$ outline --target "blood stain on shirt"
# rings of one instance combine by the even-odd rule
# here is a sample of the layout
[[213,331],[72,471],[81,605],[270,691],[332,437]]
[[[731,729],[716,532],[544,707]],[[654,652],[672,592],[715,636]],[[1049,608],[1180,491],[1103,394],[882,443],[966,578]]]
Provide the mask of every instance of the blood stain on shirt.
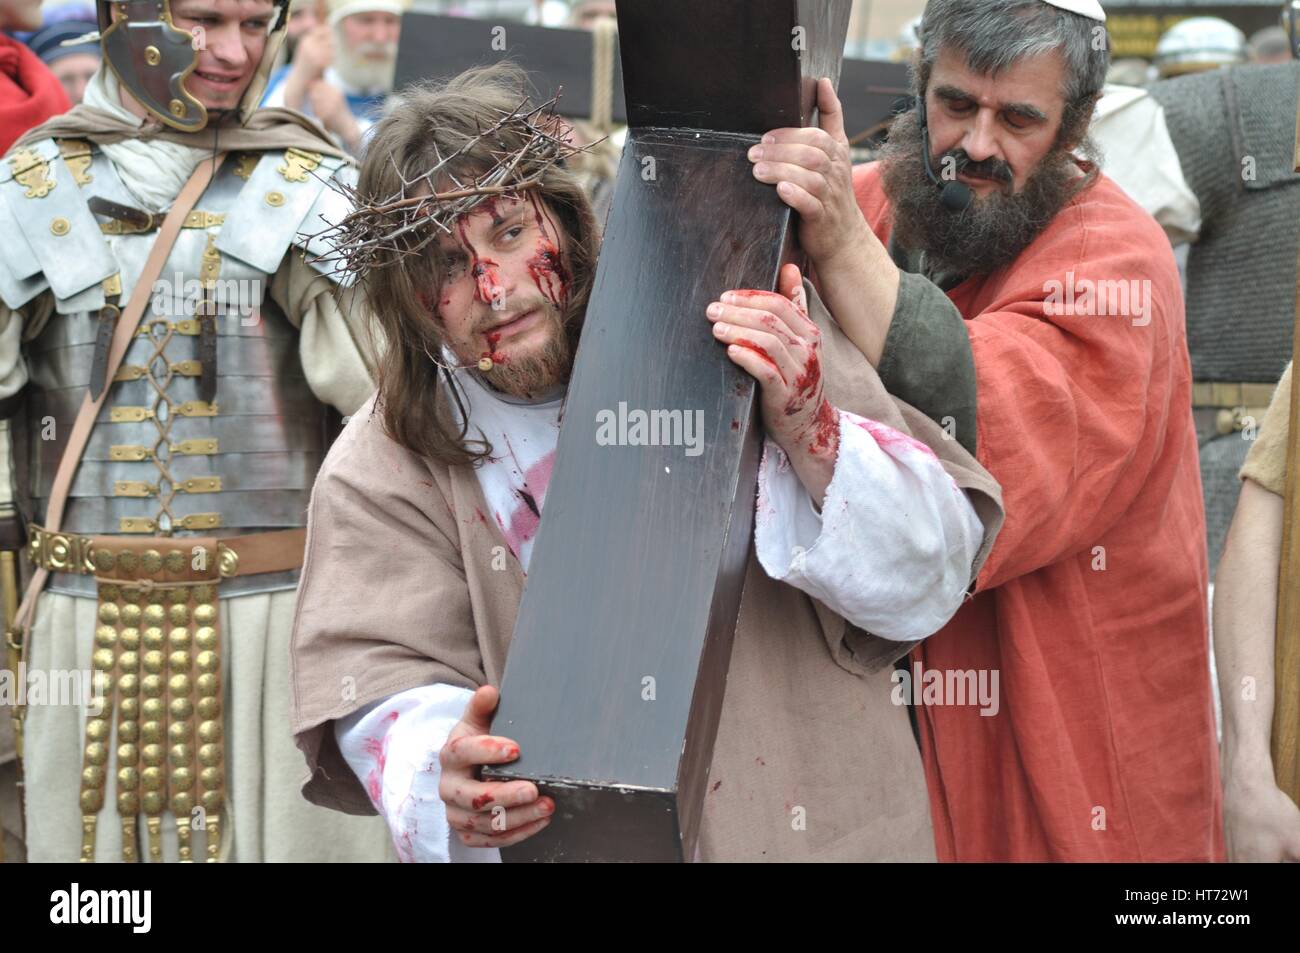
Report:
[[901,448],[907,447],[937,459],[933,451],[923,443],[884,424],[865,418],[860,418],[853,421],[857,425],[869,433],[880,447],[893,455]]

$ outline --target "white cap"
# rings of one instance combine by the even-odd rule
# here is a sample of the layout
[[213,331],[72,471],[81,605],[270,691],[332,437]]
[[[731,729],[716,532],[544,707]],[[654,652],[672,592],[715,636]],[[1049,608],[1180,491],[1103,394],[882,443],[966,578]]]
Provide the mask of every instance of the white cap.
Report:
[[1047,3],[1055,7],[1101,22],[1106,22],[1106,14],[1098,0],[1043,0]]
[[328,0],[327,4],[329,25],[334,25],[344,18],[358,13],[373,12],[389,13],[400,16],[409,8],[411,0]]

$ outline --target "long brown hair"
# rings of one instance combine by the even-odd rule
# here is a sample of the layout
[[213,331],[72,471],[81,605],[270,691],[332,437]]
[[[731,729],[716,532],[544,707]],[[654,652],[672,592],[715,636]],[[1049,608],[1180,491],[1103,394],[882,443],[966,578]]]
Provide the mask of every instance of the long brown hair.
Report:
[[[436,365],[430,356],[440,356],[444,342],[439,323],[432,320],[427,302],[436,301],[447,267],[437,242],[431,241],[413,255],[401,249],[384,252],[362,278],[378,341],[378,406],[387,434],[406,449],[447,465],[475,465],[488,457],[492,448],[483,441],[468,438],[469,420],[453,372]],[[372,133],[360,170],[357,190],[359,203],[373,203],[400,192],[404,181],[413,182],[445,157],[457,152],[520,105],[528,83],[525,72],[511,63],[469,70],[443,84],[419,83],[397,95]],[[588,198],[574,176],[560,163],[547,168],[535,192],[568,236],[567,253],[572,286],[562,319],[574,353],[592,286],[599,243],[598,230]],[[489,143],[480,139],[443,169],[459,179],[469,180],[495,163],[489,149],[515,151],[525,144],[506,132]],[[444,374],[446,387],[439,387],[439,374]],[[452,413],[448,395],[459,413]]]

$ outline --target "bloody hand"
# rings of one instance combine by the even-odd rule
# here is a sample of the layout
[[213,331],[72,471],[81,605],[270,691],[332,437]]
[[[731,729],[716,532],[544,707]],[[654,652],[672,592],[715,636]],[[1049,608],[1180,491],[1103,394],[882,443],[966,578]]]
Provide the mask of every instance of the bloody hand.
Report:
[[[825,399],[821,365],[821,334],[808,316],[806,298],[799,269],[793,264],[782,267],[778,292],[738,290],[725,293],[706,310],[709,321],[714,322],[714,338],[728,345],[728,357],[760,382],[763,420],[768,433],[795,463],[820,458],[829,480],[838,448],[838,414]],[[816,486],[809,485],[808,490],[820,501]]]
[[490,717],[497,707],[499,692],[490,685],[478,689],[469,702],[460,722],[453,729],[440,753],[442,769],[439,794],[445,804],[448,824],[468,847],[503,847],[516,844],[546,827],[554,810],[554,801],[548,797],[539,797],[536,786],[529,781],[485,782],[477,779],[477,769],[480,765],[506,763],[518,759],[519,747],[513,740],[488,734]]

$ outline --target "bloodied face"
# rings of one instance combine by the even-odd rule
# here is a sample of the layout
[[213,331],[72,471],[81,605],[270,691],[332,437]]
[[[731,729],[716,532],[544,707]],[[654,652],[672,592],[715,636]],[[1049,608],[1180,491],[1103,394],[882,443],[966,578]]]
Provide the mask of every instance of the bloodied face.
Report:
[[439,323],[443,338],[462,364],[492,363],[483,375],[495,389],[514,396],[531,397],[567,382],[572,363],[572,350],[563,326],[572,286],[566,255],[568,238],[543,201],[528,192],[525,196],[489,199],[454,223],[451,234],[441,235],[439,249],[443,279],[430,309],[432,320]]

